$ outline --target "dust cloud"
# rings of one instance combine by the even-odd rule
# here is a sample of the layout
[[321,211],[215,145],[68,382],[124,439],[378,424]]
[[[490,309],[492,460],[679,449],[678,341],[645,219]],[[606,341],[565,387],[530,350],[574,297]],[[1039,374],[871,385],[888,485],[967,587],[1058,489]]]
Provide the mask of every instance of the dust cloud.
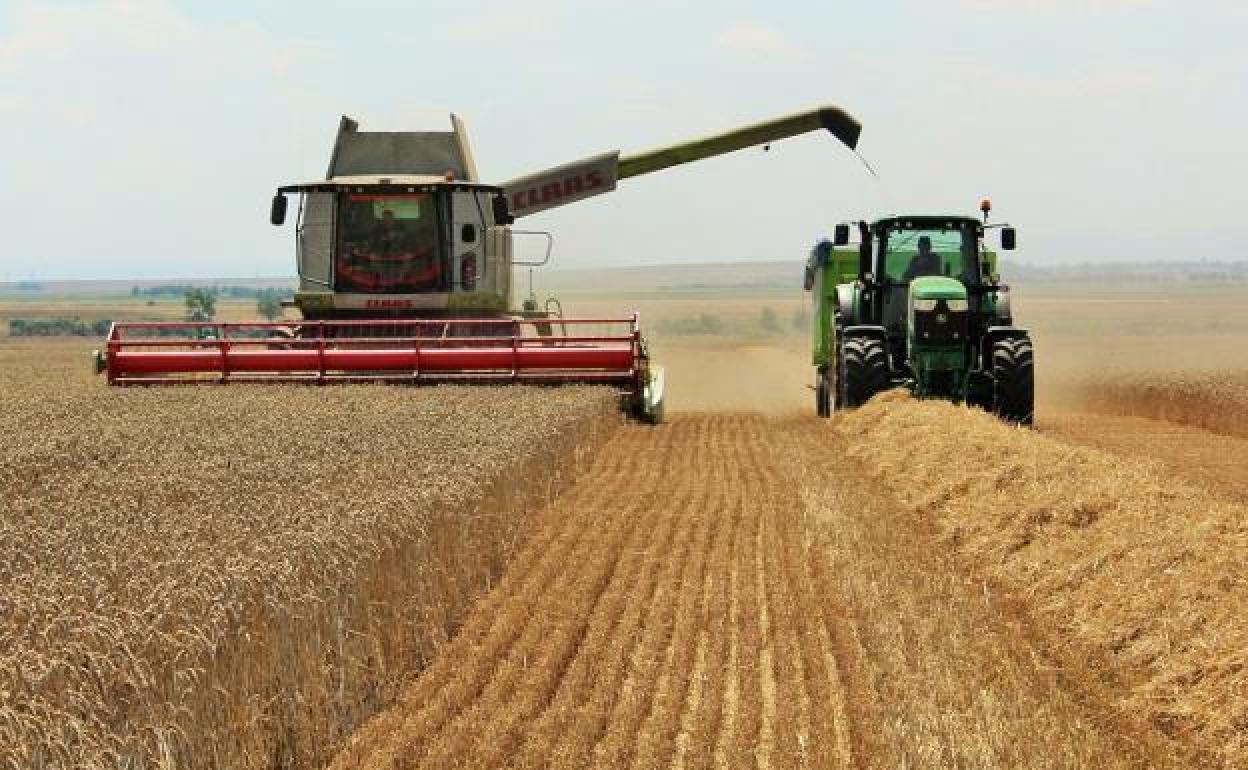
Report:
[[724,340],[702,345],[693,340],[683,339],[655,346],[656,359],[664,367],[667,380],[667,410],[669,414],[749,412],[773,416],[813,411],[813,371],[808,356],[790,344]]

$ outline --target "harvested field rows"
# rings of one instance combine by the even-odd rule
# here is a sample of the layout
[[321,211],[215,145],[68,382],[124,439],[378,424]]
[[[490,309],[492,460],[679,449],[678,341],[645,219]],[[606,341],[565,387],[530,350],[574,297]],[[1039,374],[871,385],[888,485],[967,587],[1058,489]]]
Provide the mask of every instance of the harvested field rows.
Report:
[[1068,689],[1008,602],[999,600],[932,547],[932,531],[895,501],[853,483],[853,469],[834,464],[846,447],[822,420],[719,415],[678,418],[661,429],[626,424],[605,444],[581,479],[543,512],[530,540],[494,591],[473,610],[462,631],[390,709],[358,731],[333,768],[579,767],[1137,767],[1164,764],[1165,756],[1121,733],[1113,710]]
[[453,633],[470,601],[487,591],[525,530],[526,510],[544,507],[563,470],[575,470],[577,449],[615,421],[612,395],[593,389],[210,387],[182,389],[110,389],[88,375],[86,353],[76,345],[12,345],[0,348],[0,436],[0,734],[0,768],[130,767],[309,767],[322,765],[352,727],[383,706]]
[[805,633],[789,607],[814,604],[808,582],[770,579],[782,565],[782,539],[796,537],[784,487],[765,455],[762,421],[709,418],[680,422],[660,431],[628,425],[604,447],[590,473],[542,516],[542,528],[493,594],[473,612],[462,633],[390,712],[370,723],[335,764],[340,767],[449,766],[497,767],[741,766],[758,755],[791,761],[817,745],[833,752],[844,742],[838,679],[826,636]]

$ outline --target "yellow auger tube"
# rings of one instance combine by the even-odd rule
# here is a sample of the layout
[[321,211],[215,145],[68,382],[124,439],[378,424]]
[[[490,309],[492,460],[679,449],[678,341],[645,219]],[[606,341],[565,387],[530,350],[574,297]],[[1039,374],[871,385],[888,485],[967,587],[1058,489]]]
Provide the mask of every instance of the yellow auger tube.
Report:
[[824,106],[738,128],[718,134],[623,157],[618,160],[618,178],[623,179],[648,173],[821,129],[826,129],[850,148],[855,149],[861,132],[861,124],[846,112],[836,106]]

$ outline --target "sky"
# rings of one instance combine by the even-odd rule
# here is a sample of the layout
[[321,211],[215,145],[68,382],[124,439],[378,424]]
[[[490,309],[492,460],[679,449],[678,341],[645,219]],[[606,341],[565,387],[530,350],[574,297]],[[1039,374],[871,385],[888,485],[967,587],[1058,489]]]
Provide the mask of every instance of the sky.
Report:
[[607,150],[636,151],[822,104],[837,104],[863,122],[860,150],[879,176],[824,132],[628,180],[613,193],[522,220],[522,226],[555,234],[554,264],[567,268],[675,263],[803,260],[813,242],[840,221],[922,211],[974,213],[982,196],[992,197],[995,216],[1019,228],[1019,260],[1036,265],[1119,260],[1248,259],[1242,220],[1248,205],[1248,3],[1243,0],[877,0],[873,2],[603,2],[471,2],[257,0],[249,3],[110,0],[41,3],[0,0],[0,280],[213,278],[293,275],[293,228],[268,225],[268,202],[277,184],[323,177],[339,115],[352,115],[364,130],[447,130],[452,110],[467,120],[482,178],[494,182]]

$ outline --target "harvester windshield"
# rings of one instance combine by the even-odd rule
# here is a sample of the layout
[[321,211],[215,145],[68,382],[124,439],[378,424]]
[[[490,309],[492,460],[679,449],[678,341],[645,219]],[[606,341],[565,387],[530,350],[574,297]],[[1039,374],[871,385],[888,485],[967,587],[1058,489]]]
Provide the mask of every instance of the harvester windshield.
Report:
[[880,245],[887,277],[891,282],[907,283],[915,277],[941,275],[956,278],[966,285],[979,283],[978,238],[974,227],[939,228],[890,229],[881,234]]
[[335,248],[335,286],[340,291],[409,293],[446,290],[446,262],[440,234],[437,197],[432,193],[388,194],[342,193],[339,202],[339,218]]

